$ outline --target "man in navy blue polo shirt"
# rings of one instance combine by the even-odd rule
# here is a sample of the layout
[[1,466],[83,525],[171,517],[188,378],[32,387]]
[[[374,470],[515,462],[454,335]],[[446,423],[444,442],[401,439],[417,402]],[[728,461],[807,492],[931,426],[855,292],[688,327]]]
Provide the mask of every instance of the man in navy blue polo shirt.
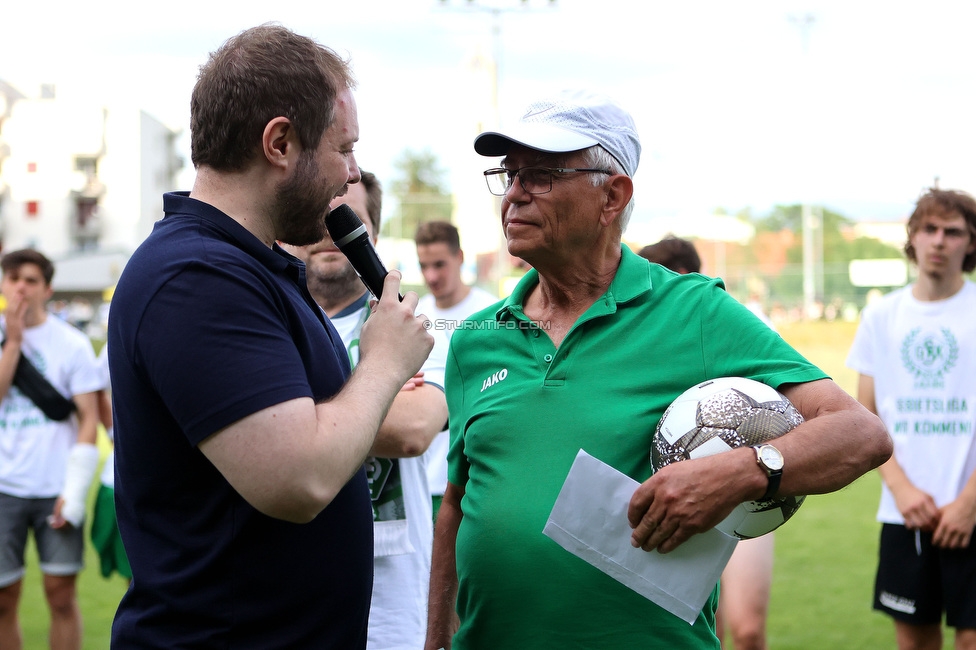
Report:
[[409,291],[399,303],[399,274],[388,275],[385,292],[362,331],[359,365],[352,375],[341,338],[307,292],[303,265],[275,244],[276,239],[301,246],[322,239],[329,202],[361,177],[352,151],[359,134],[351,70],[333,51],[279,26],[264,25],[229,39],[202,68],[191,99],[191,147],[197,174],[192,191],[164,196],[165,217],[128,263],[114,296],[110,321],[109,348],[116,430],[117,505],[120,529],[133,571],[133,583],[120,605],[113,628],[113,647],[168,648],[364,648],[372,577],[372,509],[362,465],[395,394],[421,366],[434,343],[414,311],[418,297]]

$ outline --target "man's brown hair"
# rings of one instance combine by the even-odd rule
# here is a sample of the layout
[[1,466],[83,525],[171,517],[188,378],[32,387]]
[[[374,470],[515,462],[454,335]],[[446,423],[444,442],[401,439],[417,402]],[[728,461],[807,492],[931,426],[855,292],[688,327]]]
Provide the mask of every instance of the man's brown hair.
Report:
[[[936,188],[931,188],[918,200],[914,211],[910,217],[906,226],[908,240],[903,248],[910,261],[917,263],[916,252],[911,243],[911,239],[921,225],[921,221],[925,216],[934,214],[946,216],[956,213],[963,217],[966,222],[971,241],[976,241],[976,199],[964,192],[955,190],[943,190]],[[964,257],[962,271],[968,273],[976,269],[976,250]]]
[[335,102],[339,93],[355,84],[349,65],[332,50],[279,25],[265,24],[244,31],[224,43],[201,68],[191,96],[191,158],[195,168],[205,165],[224,172],[243,170],[257,153],[265,126],[275,117],[285,117],[290,120],[304,152],[315,151],[324,132],[335,120]]
[[700,258],[695,247],[690,241],[670,235],[654,244],[647,245],[639,251],[639,255],[652,262],[659,264],[677,272],[700,272],[701,266]]
[[363,186],[366,193],[366,205],[368,214],[375,236],[379,236],[381,221],[382,195],[382,188],[379,180],[374,174],[360,169],[361,178],[360,182]]
[[451,222],[435,220],[421,223],[418,227],[415,236],[415,241],[416,245],[427,245],[441,242],[447,244],[449,249],[452,254],[456,254],[460,249],[459,231]]
[[55,271],[53,263],[45,256],[41,253],[32,249],[21,249],[5,254],[0,261],[0,270],[5,274],[11,271],[15,271],[25,264],[33,264],[39,267],[41,271],[47,286],[51,285]]

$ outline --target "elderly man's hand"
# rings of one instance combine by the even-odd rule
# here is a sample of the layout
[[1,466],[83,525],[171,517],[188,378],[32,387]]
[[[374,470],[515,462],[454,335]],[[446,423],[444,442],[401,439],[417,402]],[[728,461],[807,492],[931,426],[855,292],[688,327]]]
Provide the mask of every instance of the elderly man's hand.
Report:
[[674,463],[662,468],[637,488],[629,504],[628,518],[633,531],[631,544],[646,551],[656,550],[666,554],[694,535],[710,529],[720,522],[740,503],[748,499],[743,493],[749,489],[748,471],[757,471],[754,454],[751,448],[742,448],[702,458]]

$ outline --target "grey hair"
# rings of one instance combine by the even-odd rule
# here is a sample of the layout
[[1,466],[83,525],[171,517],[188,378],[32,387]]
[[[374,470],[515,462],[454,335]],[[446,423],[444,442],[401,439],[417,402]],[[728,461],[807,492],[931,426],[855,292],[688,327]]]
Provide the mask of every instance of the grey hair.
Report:
[[[583,151],[584,166],[592,168],[608,169],[615,174],[626,174],[621,164],[605,149],[601,146],[595,145]],[[633,211],[634,203],[633,196],[620,214],[618,219],[621,233],[625,231]],[[593,174],[592,179],[593,186],[597,186],[603,183],[605,178],[599,175]]]

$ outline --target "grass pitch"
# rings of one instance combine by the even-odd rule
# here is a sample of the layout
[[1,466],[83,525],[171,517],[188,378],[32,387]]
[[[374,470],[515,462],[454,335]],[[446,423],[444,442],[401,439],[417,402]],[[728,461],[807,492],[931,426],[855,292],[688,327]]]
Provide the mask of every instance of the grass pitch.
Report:
[[[768,627],[768,645],[771,650],[860,649],[896,648],[893,622],[889,618],[872,610],[874,581],[880,525],[874,520],[880,493],[880,475],[874,470],[844,489],[830,494],[810,496],[790,521],[776,532],[775,564]],[[780,326],[780,332],[787,341],[832,377],[846,391],[856,396],[857,374],[844,366],[856,328],[856,323],[804,322]],[[953,649],[953,630],[945,628],[943,649]]]

